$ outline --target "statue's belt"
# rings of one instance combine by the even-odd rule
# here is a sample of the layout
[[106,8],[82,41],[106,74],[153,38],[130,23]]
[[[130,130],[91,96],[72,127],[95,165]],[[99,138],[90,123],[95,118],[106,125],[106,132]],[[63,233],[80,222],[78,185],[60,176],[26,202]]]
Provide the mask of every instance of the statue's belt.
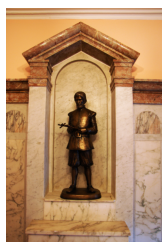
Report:
[[73,133],[73,136],[77,137],[75,138],[85,137],[89,137],[89,135],[87,134],[82,134],[77,131]]

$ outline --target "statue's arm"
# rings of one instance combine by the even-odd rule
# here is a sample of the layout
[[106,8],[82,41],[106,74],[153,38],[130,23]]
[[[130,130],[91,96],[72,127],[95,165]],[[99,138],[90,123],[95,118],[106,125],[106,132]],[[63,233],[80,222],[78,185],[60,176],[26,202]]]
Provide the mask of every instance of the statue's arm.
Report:
[[96,118],[94,114],[91,118],[91,122],[92,126],[88,128],[87,129],[87,133],[90,134],[96,134],[98,132]]

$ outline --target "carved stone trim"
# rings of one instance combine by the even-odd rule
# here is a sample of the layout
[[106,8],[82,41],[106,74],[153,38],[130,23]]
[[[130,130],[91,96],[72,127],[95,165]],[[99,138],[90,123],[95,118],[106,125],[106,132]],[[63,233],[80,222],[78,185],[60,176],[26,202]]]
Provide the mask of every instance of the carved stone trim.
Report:
[[38,58],[39,59],[49,58],[50,63],[52,66],[62,61],[76,53],[80,51],[82,51],[105,63],[111,67],[112,61],[115,57],[119,60],[126,61],[130,61],[130,59],[125,56],[121,53],[117,52],[113,49],[102,43],[82,33],[78,33],[80,34],[75,35],[60,43],[50,48],[45,51],[34,57],[32,58],[34,59]]
[[162,9],[160,8],[7,8],[6,11],[6,18],[9,19],[116,19],[120,19],[148,20],[162,20]]
[[162,104],[162,80],[148,79],[143,79],[145,80],[139,79],[138,81],[138,79],[134,81],[133,90],[133,103],[136,104]]
[[30,87],[47,87],[50,92],[51,90],[52,85],[50,81],[47,77],[45,78],[30,78],[30,76],[28,80],[29,86]]
[[117,87],[133,87],[134,79],[135,78],[119,78],[115,77],[115,79],[114,77],[110,86],[112,92],[114,88]]
[[30,67],[30,76],[28,77],[28,81],[29,87],[31,86],[38,87],[47,87],[50,92],[51,90],[52,85],[51,82],[51,77],[52,71],[53,71],[49,62],[49,60],[44,60],[30,59],[32,60],[28,60]]
[[[102,45],[102,49],[108,56],[110,52],[110,50],[114,54],[118,55],[117,59],[121,59],[121,57],[125,58],[125,60],[129,59],[133,59],[134,62],[137,58],[138,58],[139,54],[138,52],[121,43],[114,39],[81,22],[79,22],[73,26],[48,39],[28,50],[23,53],[24,58],[27,60],[40,57],[41,58],[46,58],[50,59],[51,54],[46,57],[45,53],[54,48],[57,47],[57,52],[54,53],[58,53],[58,50],[62,50],[66,47],[68,47],[73,43],[78,41],[82,39],[83,41],[86,40],[86,42],[92,43],[92,46],[96,48],[100,49],[99,46],[101,47]],[[71,38],[74,41],[70,41]],[[53,52],[52,50],[52,54],[53,56]]]
[[28,103],[29,101],[29,92],[28,79],[6,79],[6,103]]

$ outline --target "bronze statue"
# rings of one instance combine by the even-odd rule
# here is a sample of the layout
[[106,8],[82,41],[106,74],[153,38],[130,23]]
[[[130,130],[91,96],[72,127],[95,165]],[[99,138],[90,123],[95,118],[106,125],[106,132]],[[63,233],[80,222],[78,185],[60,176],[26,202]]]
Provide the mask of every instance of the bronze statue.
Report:
[[99,190],[93,188],[91,184],[91,165],[93,165],[92,156],[92,149],[94,149],[90,136],[92,134],[96,134],[97,132],[96,113],[90,110],[85,107],[85,103],[87,102],[86,95],[84,92],[78,91],[80,92],[75,93],[74,98],[76,103],[77,109],[73,111],[68,114],[69,118],[69,123],[67,126],[65,123],[59,124],[60,128],[64,126],[69,128],[67,130],[69,134],[71,134],[68,145],[67,144],[67,149],[69,149],[69,159],[68,164],[72,169],[72,185],[65,192],[71,194],[76,191],[76,184],[78,173],[78,168],[80,165],[84,167],[85,171],[85,174],[87,182],[87,192],[92,194]]

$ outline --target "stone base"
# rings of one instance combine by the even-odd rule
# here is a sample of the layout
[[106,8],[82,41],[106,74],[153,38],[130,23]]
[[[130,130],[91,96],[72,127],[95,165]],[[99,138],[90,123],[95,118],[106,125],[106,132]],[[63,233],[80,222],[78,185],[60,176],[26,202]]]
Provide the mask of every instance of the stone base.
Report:
[[123,221],[113,221],[109,222],[101,221],[84,221],[86,222],[78,221],[55,221],[37,220],[33,220],[30,225],[26,229],[26,233],[28,236],[28,241],[31,242],[59,242],[57,241],[66,242],[109,242],[121,242],[125,241],[128,242],[128,236],[130,236],[130,231],[125,222]]
[[63,235],[59,236],[59,235],[56,236],[52,235],[53,236],[48,235],[29,235],[28,238],[28,242],[128,242],[128,237],[123,237],[101,236],[67,236]]
[[69,188],[64,188],[62,192],[60,197],[64,199],[77,200],[90,200],[97,199],[101,198],[101,194],[99,190],[97,189],[95,189],[95,193],[89,193],[87,190],[87,188],[77,188],[72,192],[74,193],[68,193]]

